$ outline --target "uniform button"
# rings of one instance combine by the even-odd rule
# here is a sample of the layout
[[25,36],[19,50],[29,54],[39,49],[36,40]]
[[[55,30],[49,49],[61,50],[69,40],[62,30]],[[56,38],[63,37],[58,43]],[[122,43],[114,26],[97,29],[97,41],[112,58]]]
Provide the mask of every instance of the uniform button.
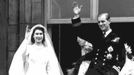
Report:
[[107,53],[107,51],[104,52]]
[[106,55],[103,56],[106,57]]
[[103,59],[104,62],[106,59]]
[[96,64],[97,64],[97,62],[93,63]]
[[104,65],[105,65],[105,63],[101,64]]
[[97,60],[97,57],[94,59]]
[[98,53],[95,54],[98,55]]

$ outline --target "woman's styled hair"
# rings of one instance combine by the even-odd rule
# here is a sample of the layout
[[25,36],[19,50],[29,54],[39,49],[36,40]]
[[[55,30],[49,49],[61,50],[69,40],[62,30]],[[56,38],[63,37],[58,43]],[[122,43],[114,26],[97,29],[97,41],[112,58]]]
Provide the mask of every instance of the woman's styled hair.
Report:
[[36,27],[33,31],[33,32],[31,36],[31,42],[34,43],[35,43],[34,37],[33,37],[36,30],[41,30],[43,33],[43,38],[42,43],[46,42],[45,41],[45,33],[44,35],[45,31],[44,28],[40,27]]

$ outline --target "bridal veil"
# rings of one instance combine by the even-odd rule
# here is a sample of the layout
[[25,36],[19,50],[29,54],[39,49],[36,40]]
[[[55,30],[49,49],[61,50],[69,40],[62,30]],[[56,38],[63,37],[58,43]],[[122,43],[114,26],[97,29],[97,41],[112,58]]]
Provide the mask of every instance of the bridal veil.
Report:
[[50,37],[48,33],[46,28],[42,25],[40,24],[36,24],[38,25],[33,26],[30,31],[25,33],[25,37],[21,44],[14,55],[14,56],[9,69],[9,75],[25,75],[26,72],[24,67],[25,63],[24,59],[24,55],[27,50],[27,46],[33,44],[31,42],[31,38],[33,31],[36,27],[42,27],[44,29],[45,33],[44,32],[45,36],[45,40],[44,45],[45,43],[46,47],[48,47],[49,50],[48,50],[51,55],[50,54],[51,57],[50,58],[53,62],[52,61],[52,66],[56,68],[52,69],[53,71],[53,72],[49,74],[51,75],[63,75],[63,73],[57,58],[53,45]]

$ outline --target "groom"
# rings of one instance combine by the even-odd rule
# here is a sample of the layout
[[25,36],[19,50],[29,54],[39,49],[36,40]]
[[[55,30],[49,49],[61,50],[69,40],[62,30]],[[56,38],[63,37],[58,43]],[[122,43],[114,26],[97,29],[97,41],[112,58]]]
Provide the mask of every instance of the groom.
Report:
[[[111,20],[110,22],[110,17],[108,13],[103,13],[98,16],[98,25],[103,34],[101,39],[102,40],[98,42],[99,44],[94,50],[86,55],[86,58],[91,61],[91,63],[86,73],[84,74],[87,75],[118,75],[124,64],[125,60],[125,50],[123,41],[119,35],[118,35],[114,32],[113,31],[110,26]],[[74,7],[74,13],[76,14],[75,18],[72,19],[72,23],[74,24],[78,24],[80,22],[80,18],[79,14],[81,10],[81,8],[77,6],[78,7]]]

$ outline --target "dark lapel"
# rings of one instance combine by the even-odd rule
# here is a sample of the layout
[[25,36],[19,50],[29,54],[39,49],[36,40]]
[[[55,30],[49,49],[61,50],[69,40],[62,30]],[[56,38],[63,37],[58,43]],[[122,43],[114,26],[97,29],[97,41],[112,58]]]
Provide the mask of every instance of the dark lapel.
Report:
[[104,38],[105,42],[109,42],[111,39],[112,41],[112,39],[114,35],[114,34],[115,33],[111,32],[105,37]]

